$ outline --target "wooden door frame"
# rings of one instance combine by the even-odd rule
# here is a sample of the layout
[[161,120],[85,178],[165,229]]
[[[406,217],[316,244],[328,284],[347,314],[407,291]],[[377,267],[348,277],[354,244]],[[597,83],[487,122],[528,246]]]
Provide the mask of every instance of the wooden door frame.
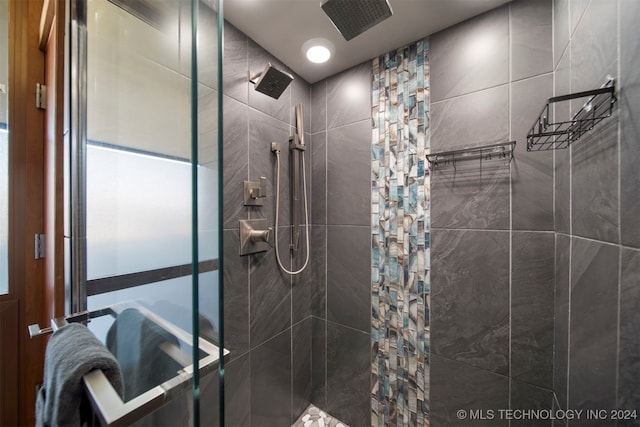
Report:
[[39,49],[39,25],[43,0],[10,0],[9,42],[9,203],[9,294],[1,297],[0,302],[16,301],[18,309],[17,342],[17,367],[2,366],[2,370],[17,369],[18,385],[14,392],[17,396],[18,425],[33,425],[35,421],[35,405],[36,387],[42,379],[45,339],[30,339],[26,327],[31,323],[48,324],[44,307],[44,260],[34,258],[34,235],[44,233],[44,113],[35,106],[36,84],[44,80],[44,55]]
[[39,45],[45,56],[46,107],[44,129],[45,158],[44,160],[45,188],[44,214],[45,218],[45,312],[47,319],[63,316],[65,304],[64,283],[64,136],[64,49],[65,9],[64,0],[44,0],[39,30]]

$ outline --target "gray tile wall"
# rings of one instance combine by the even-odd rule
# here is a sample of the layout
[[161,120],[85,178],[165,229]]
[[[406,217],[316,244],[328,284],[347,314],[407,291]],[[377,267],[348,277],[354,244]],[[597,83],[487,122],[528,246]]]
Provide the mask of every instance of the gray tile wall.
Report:
[[475,421],[480,425],[508,425],[508,421],[499,416],[498,409],[551,409],[553,400],[554,287],[555,283],[554,190],[554,153],[527,153],[526,134],[547,98],[553,95],[554,40],[551,36],[553,23],[553,2],[549,0],[520,0],[501,7],[431,36],[431,152],[516,140],[515,158],[509,163],[460,163],[456,169],[431,172],[432,239],[431,244],[431,381],[430,398],[432,426],[471,425],[469,420],[460,420],[455,413],[460,409],[495,410],[494,420]]
[[317,268],[311,270],[314,286],[310,297],[313,335],[312,342],[312,385],[311,396],[313,403],[351,426],[370,425],[370,333],[371,311],[370,264],[371,238],[370,234],[371,104],[371,65],[367,62],[314,84],[311,89],[312,210],[313,240],[317,245],[312,249]]
[[[636,20],[640,14],[640,4],[632,0],[606,1],[556,0],[554,7],[554,71],[556,95],[598,88],[608,75],[616,78],[617,106],[612,117],[606,119],[568,149],[555,151],[556,285],[555,295],[554,386],[561,408],[637,409],[640,404],[640,344],[637,309],[640,299],[639,259],[640,255],[640,175],[637,165],[640,155],[638,124],[640,120],[640,75],[637,71],[640,33]],[[555,114],[564,117],[574,114],[581,105],[574,102]],[[582,425],[615,425],[612,420],[583,420]],[[639,420],[627,420],[616,425],[639,425]]]
[[[289,235],[288,167],[288,138],[295,131],[294,106],[301,102],[305,110],[305,127],[309,129],[311,105],[311,86],[298,75],[277,101],[255,91],[247,78],[262,71],[268,62],[280,69],[291,72],[287,67],[230,24],[225,23],[225,34],[223,78],[224,138],[224,307],[225,347],[231,351],[230,360],[226,365],[225,388],[226,425],[291,425],[311,401],[312,381],[312,336],[313,330],[311,297],[318,287],[314,279],[317,272],[325,272],[324,247],[315,245],[321,230],[311,227],[314,255],[305,274],[294,279],[280,271],[276,264],[274,250],[244,257],[239,256],[239,219],[266,218],[273,227],[275,218],[276,160],[270,151],[270,141],[281,142],[281,172],[280,253],[287,267],[301,265],[304,260],[304,249],[291,260],[288,249]],[[263,207],[244,207],[242,198],[243,180],[257,181],[264,175],[268,182],[268,196]],[[308,187],[312,187],[312,166],[310,149],[306,154]],[[218,384],[210,384],[209,389],[216,389]],[[312,138],[307,133],[306,140],[310,143]],[[311,203],[311,190],[308,195]]]

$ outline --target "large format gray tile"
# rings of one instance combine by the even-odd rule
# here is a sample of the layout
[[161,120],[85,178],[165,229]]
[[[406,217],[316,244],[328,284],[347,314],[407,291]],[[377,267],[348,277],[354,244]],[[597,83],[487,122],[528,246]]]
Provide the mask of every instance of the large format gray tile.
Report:
[[304,411],[311,402],[312,382],[312,367],[311,363],[312,347],[312,318],[309,317],[292,327],[292,359],[293,363],[292,376],[292,416],[291,423],[293,424]]
[[554,43],[553,47],[554,51],[554,68],[558,64],[569,44],[569,0],[554,0],[553,5],[553,35]]
[[431,349],[432,353],[487,370],[503,374],[509,373],[509,234],[505,232],[475,231],[432,230],[431,237]]
[[255,426],[291,426],[291,330],[288,329],[279,335],[263,344],[251,352],[251,423]]
[[637,23],[637,18],[640,14],[640,2],[632,0],[621,0],[620,5],[620,85],[622,89],[618,97],[618,101],[621,124],[620,156],[621,162],[620,197],[621,231],[622,243],[629,246],[640,248],[640,197],[637,192],[640,187],[640,173],[638,173],[638,164],[640,164],[640,76],[638,72],[640,68],[640,27]]
[[511,38],[512,42],[511,53],[511,80],[517,80],[553,71],[552,38],[552,0],[520,0],[511,3]]
[[[315,225],[310,228],[310,256],[309,263],[306,269],[299,275],[292,277],[293,295],[293,322],[296,322],[310,315],[325,318],[326,294],[327,252],[326,226],[317,226]],[[301,252],[296,259],[297,266],[301,266],[304,261],[302,259],[304,256]]]
[[313,316],[312,321],[312,389],[311,400],[317,407],[326,408],[326,354],[327,348],[326,333],[327,321]]
[[[548,389],[544,389],[521,381],[511,380],[511,410],[536,411],[551,411],[553,404],[553,392]],[[543,417],[528,419],[523,417],[524,419],[517,418],[510,421],[510,426],[517,427],[551,427],[551,422]]]
[[[312,312],[311,309],[311,296],[315,288],[314,280],[312,274],[314,269],[313,267],[316,262],[313,255],[319,248],[315,247],[319,244],[313,240],[313,229],[310,225],[308,229],[309,235],[309,243],[310,249],[309,259],[306,266],[302,272],[291,276],[292,302],[292,323],[296,323],[310,316]],[[293,257],[290,271],[297,271],[303,267],[306,259],[307,248],[305,234],[306,234],[305,227],[301,227],[300,236],[300,244],[299,249],[295,252]]]
[[[305,133],[311,133],[311,100],[310,85],[306,81],[296,74],[293,74],[294,78],[293,82],[291,84],[291,97],[290,120],[290,124],[295,127],[296,125],[296,115],[295,108],[298,104],[302,104],[303,112],[303,126]],[[310,143],[308,137],[305,142],[306,144]]]
[[370,229],[366,227],[360,227],[328,226],[327,235],[327,319],[366,332],[370,330],[371,303],[370,292]]
[[248,58],[248,39],[246,35],[225,20],[224,34],[223,93],[247,104],[248,100],[248,90],[253,88],[248,86],[254,86],[249,83]]
[[[281,271],[275,260],[275,249],[271,248],[270,250],[249,256],[250,260],[250,341],[252,349],[291,326],[291,291],[290,276]],[[289,246],[288,236],[283,231],[289,227],[280,227],[280,252],[283,264],[290,269]]]
[[430,39],[430,79],[431,101],[435,102],[448,98],[507,83],[509,78],[509,6],[504,6],[432,35]]
[[371,130],[369,121],[361,121],[349,125],[329,130],[327,138],[328,163],[327,192],[327,224],[336,225],[370,225],[371,193],[370,171],[371,167],[371,150],[370,146]]
[[526,147],[527,143],[526,136],[542,107],[553,94],[553,74],[548,74],[512,84],[511,129],[512,138],[517,141],[515,157],[512,163],[512,189],[513,229],[528,230],[554,230],[554,223],[553,199],[554,195],[553,166],[553,151],[537,151],[527,152]]
[[371,65],[370,60],[349,69],[327,79],[326,86],[326,114],[327,128],[330,129],[371,118]]
[[311,120],[310,129],[311,133],[321,132],[326,130],[327,126],[327,81],[326,79],[311,85]]
[[279,142],[281,147],[280,162],[280,200],[279,225],[289,225],[289,159],[288,140],[290,132],[290,126],[269,116],[249,108],[249,179],[258,183],[263,175],[267,178],[267,196],[262,207],[246,207],[252,219],[261,218],[266,218],[271,226],[275,224],[275,217],[277,178],[277,159],[270,149],[270,142]]
[[224,265],[223,269],[224,281],[224,334],[225,338],[224,347],[230,351],[230,359],[234,359],[249,350],[249,284],[248,257],[239,257],[239,230],[224,230]]
[[561,234],[556,234],[555,261],[555,291],[554,310],[555,314],[554,318],[553,389],[556,393],[561,409],[568,409],[567,403],[569,327],[570,263],[570,252],[571,240],[569,236]]
[[591,0],[569,0],[569,6],[570,30],[572,34],[577,28],[580,23],[583,18],[585,11]]
[[212,169],[217,170],[219,137],[218,126],[218,91],[213,89],[199,83],[198,91],[198,164]]
[[[622,258],[620,307],[619,320],[620,327],[618,363],[619,367],[618,398],[616,409],[635,409],[640,408],[640,367],[640,326],[640,312],[638,308],[640,304],[640,251],[626,249],[622,249]],[[626,423],[619,423],[618,426],[640,426],[640,419]]]
[[[292,322],[295,323],[311,315],[312,313],[312,296],[314,296],[317,288],[315,274],[326,267],[326,265],[319,266],[324,263],[324,252],[327,246],[322,244],[326,239],[318,240],[321,236],[313,226],[309,224],[308,228],[303,225],[300,228],[299,245],[298,249],[293,253],[291,271],[299,271],[305,264],[307,260],[307,265],[301,273],[291,276],[292,294]],[[306,236],[307,230],[309,234],[309,248],[307,248]],[[307,259],[307,251],[309,251],[308,261]],[[322,254],[322,258],[318,257]]]
[[[224,387],[225,399],[224,425],[242,427],[251,425],[251,411],[247,410],[247,406],[251,400],[250,387],[251,372],[250,357],[248,353],[233,361],[225,363]],[[212,426],[223,426],[220,412],[219,391],[220,387],[218,373],[214,373],[201,378],[200,389],[200,403],[201,425]]]
[[[613,29],[617,28],[617,8],[607,1],[591,1],[571,39],[571,92],[577,92],[599,88],[608,75],[616,78],[618,65],[617,56],[617,32]],[[572,101],[572,105],[582,105],[586,100]],[[571,0],[570,11],[579,2]]]
[[[222,67],[218,63],[218,14],[208,7],[204,7],[199,9],[198,18],[198,82],[213,89],[218,89],[218,73]],[[190,61],[185,61],[185,64],[190,64]],[[191,75],[190,71],[185,74]]]
[[[430,390],[430,427],[468,426],[475,425],[486,427],[491,426],[508,426],[508,421],[499,419],[498,410],[509,408],[509,378],[437,355],[432,353],[431,357]],[[486,416],[489,410],[494,411],[495,417],[491,420],[485,419],[472,421],[457,414],[461,410],[465,410],[466,416],[471,409]]]
[[327,155],[326,132],[319,132],[311,136],[311,159],[312,179],[311,194],[312,204],[311,220],[313,224],[326,224],[327,216]]
[[512,237],[511,331],[511,379],[538,385],[544,388],[551,389],[553,385],[554,296],[554,261],[555,239],[554,233],[541,233],[513,232]]
[[[618,307],[618,265],[619,247],[573,237],[572,247],[570,322],[569,399],[569,409],[615,409],[616,383],[616,362]],[[601,421],[587,425],[613,425]]]
[[444,169],[435,171],[431,175],[431,227],[438,228],[510,229],[510,166],[508,162],[498,161],[489,167],[480,168],[480,162],[468,161],[469,169],[464,170]]
[[438,152],[509,141],[509,85],[503,85],[460,97],[431,104],[430,128],[431,132],[431,152]]
[[224,114],[223,129],[224,144],[223,149],[223,174],[224,228],[237,228],[238,220],[248,218],[246,209],[243,205],[243,182],[249,178],[248,164],[249,134],[248,118],[249,112],[247,106],[225,95],[223,101]]
[[369,358],[370,346],[370,334],[347,328],[328,321],[327,340],[327,411],[340,420],[351,426],[361,426],[370,425],[371,414],[370,405],[370,362]]
[[[554,150],[555,165],[554,166],[555,181],[554,190],[554,211],[555,231],[569,234],[571,227],[571,219],[570,215],[571,197],[570,189],[571,181],[571,171],[570,167],[571,152],[571,148]],[[569,52],[567,51],[561,60],[554,74],[555,82],[555,96],[570,94],[570,69]],[[556,103],[556,108],[554,113],[556,121],[566,120],[570,119],[571,115],[569,103]]]
[[618,117],[615,113],[613,116],[600,123],[571,146],[572,161],[571,212],[572,222],[572,234],[612,242],[619,242],[618,227]]
[[[292,84],[276,99],[255,90],[253,84],[249,83],[248,105],[283,122],[290,123],[290,115]],[[277,69],[286,73],[293,74],[289,69],[255,42],[249,38],[248,45],[248,53],[249,73],[252,78],[262,73],[269,62]]]

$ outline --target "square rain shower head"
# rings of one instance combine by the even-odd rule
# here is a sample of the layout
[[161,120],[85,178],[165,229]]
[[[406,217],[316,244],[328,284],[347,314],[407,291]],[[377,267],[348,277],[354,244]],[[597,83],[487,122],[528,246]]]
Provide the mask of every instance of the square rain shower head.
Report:
[[293,79],[293,76],[288,73],[278,70],[269,63],[268,63],[264,71],[259,76],[257,80],[253,81],[256,90],[265,94],[275,99],[279,98],[289,85]]
[[390,17],[393,13],[387,0],[324,0],[321,6],[324,11],[345,39],[348,41]]

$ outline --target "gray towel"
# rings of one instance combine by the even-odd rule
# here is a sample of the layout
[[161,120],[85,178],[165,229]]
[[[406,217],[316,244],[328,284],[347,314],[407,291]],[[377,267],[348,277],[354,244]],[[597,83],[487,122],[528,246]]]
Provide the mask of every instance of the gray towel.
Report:
[[106,340],[106,346],[117,359],[123,374],[125,386],[125,401],[128,401],[147,391],[169,379],[174,378],[182,367],[162,351],[160,347],[162,343],[170,343],[179,347],[179,342],[176,337],[149,319],[137,309],[129,308],[118,314],[115,321],[107,333]]
[[43,384],[38,393],[36,405],[36,426],[79,426],[86,420],[88,407],[86,397],[83,388],[82,377],[94,369],[101,369],[121,397],[124,393],[122,376],[118,363],[115,358],[103,344],[83,325],[76,323],[72,323],[59,329],[51,336],[46,349]]

